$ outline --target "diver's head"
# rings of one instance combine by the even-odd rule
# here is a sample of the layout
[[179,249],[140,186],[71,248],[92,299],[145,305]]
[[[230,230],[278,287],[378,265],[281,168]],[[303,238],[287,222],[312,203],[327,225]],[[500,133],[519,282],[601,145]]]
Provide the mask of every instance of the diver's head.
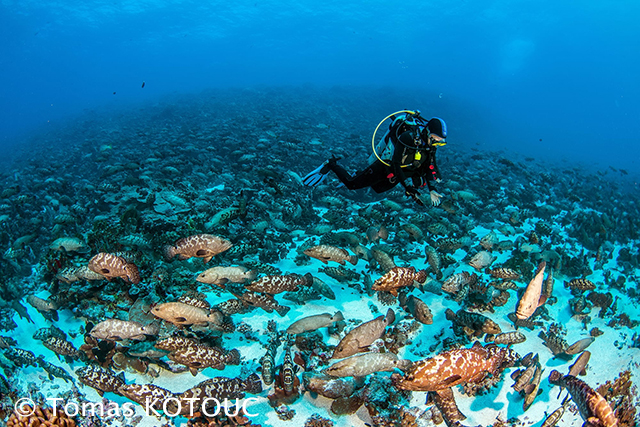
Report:
[[[423,133],[423,138],[429,145],[433,145],[438,146],[446,145],[447,129],[446,124],[442,118],[434,117],[428,121]],[[426,135],[424,134],[426,131]]]

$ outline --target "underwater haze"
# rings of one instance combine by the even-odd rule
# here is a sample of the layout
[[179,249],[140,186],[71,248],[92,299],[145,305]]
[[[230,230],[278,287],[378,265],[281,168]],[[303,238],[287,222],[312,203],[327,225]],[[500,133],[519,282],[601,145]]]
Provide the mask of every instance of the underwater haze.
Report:
[[440,115],[450,122],[452,143],[476,145],[481,150],[503,149],[548,161],[575,162],[587,169],[612,167],[638,171],[640,116],[640,35],[636,25],[640,15],[640,3],[632,0],[594,1],[434,1],[412,2],[366,1],[114,1],[0,1],[0,143],[6,147],[21,144],[22,138],[90,109],[120,108],[151,102],[167,94],[197,93],[206,89],[263,85],[368,86],[426,91],[434,96],[420,105],[399,105],[403,108],[430,108],[426,115]]

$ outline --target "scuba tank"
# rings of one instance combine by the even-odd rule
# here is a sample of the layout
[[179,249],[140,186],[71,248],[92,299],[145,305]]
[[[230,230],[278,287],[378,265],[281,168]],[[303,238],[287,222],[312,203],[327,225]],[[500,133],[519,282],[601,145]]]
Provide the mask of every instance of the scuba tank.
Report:
[[[394,145],[390,139],[390,130],[387,130],[383,136],[375,147],[375,151],[382,160],[387,162],[391,161],[394,151]],[[377,159],[375,153],[372,153],[368,159],[369,164],[374,163]]]
[[[380,160],[387,165],[391,160],[393,156],[395,147],[393,140],[397,140],[400,135],[407,131],[411,131],[415,133],[415,137],[419,137],[421,131],[421,127],[424,127],[424,120],[419,116],[419,112],[405,110],[398,113],[404,113],[396,116],[396,112],[382,120],[389,118],[393,120],[388,129],[377,144],[374,147],[374,151],[368,158],[369,164],[373,164],[376,160]],[[419,152],[416,153],[419,157]]]

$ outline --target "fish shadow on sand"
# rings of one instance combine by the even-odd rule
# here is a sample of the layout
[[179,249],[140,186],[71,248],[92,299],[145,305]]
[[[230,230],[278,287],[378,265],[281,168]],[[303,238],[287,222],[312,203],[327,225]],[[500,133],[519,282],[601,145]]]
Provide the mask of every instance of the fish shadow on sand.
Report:
[[[540,411],[529,408],[528,411],[524,411],[523,407],[524,401],[524,397],[512,389],[506,394],[508,401],[506,419],[510,419],[522,417],[524,415],[535,416]],[[553,400],[551,396],[553,390],[549,388],[549,382],[545,383],[545,379],[543,378],[540,385],[540,390],[532,406],[538,405],[542,402],[544,407],[549,409],[546,412],[551,413],[554,409],[550,402]],[[471,408],[479,411],[482,409],[480,405],[475,405],[475,401],[471,404]],[[544,416],[539,420],[535,420],[536,423],[543,420]],[[479,406],[476,408],[473,406]]]
[[[577,359],[577,357],[563,354],[558,354],[558,355],[551,357],[545,362],[543,375],[542,376],[543,381],[548,377],[551,370],[555,369],[561,372],[568,372],[570,367]],[[547,375],[545,376],[545,372]]]
[[[464,414],[467,416],[481,413],[486,410],[492,409],[496,411],[502,410],[505,406],[505,402],[499,400],[499,393],[500,389],[494,388],[488,393],[483,395],[479,395],[475,397],[470,406],[470,414]],[[511,400],[511,396],[509,396],[509,400]],[[511,414],[508,415],[511,417]]]

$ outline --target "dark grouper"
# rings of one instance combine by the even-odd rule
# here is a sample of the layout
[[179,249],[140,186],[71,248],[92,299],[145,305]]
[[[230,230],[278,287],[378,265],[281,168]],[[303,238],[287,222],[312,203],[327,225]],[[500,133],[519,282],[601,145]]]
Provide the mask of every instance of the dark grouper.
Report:
[[390,308],[385,316],[380,316],[370,321],[363,323],[350,331],[337,345],[332,356],[332,359],[344,358],[367,350],[369,346],[383,335],[386,328],[395,321],[395,312]]
[[585,425],[596,427],[617,427],[618,421],[610,405],[602,396],[583,381],[570,375],[563,376],[560,372],[554,370],[550,373],[549,380],[550,383],[567,389],[571,395],[573,402],[578,406],[580,414],[585,421]]

